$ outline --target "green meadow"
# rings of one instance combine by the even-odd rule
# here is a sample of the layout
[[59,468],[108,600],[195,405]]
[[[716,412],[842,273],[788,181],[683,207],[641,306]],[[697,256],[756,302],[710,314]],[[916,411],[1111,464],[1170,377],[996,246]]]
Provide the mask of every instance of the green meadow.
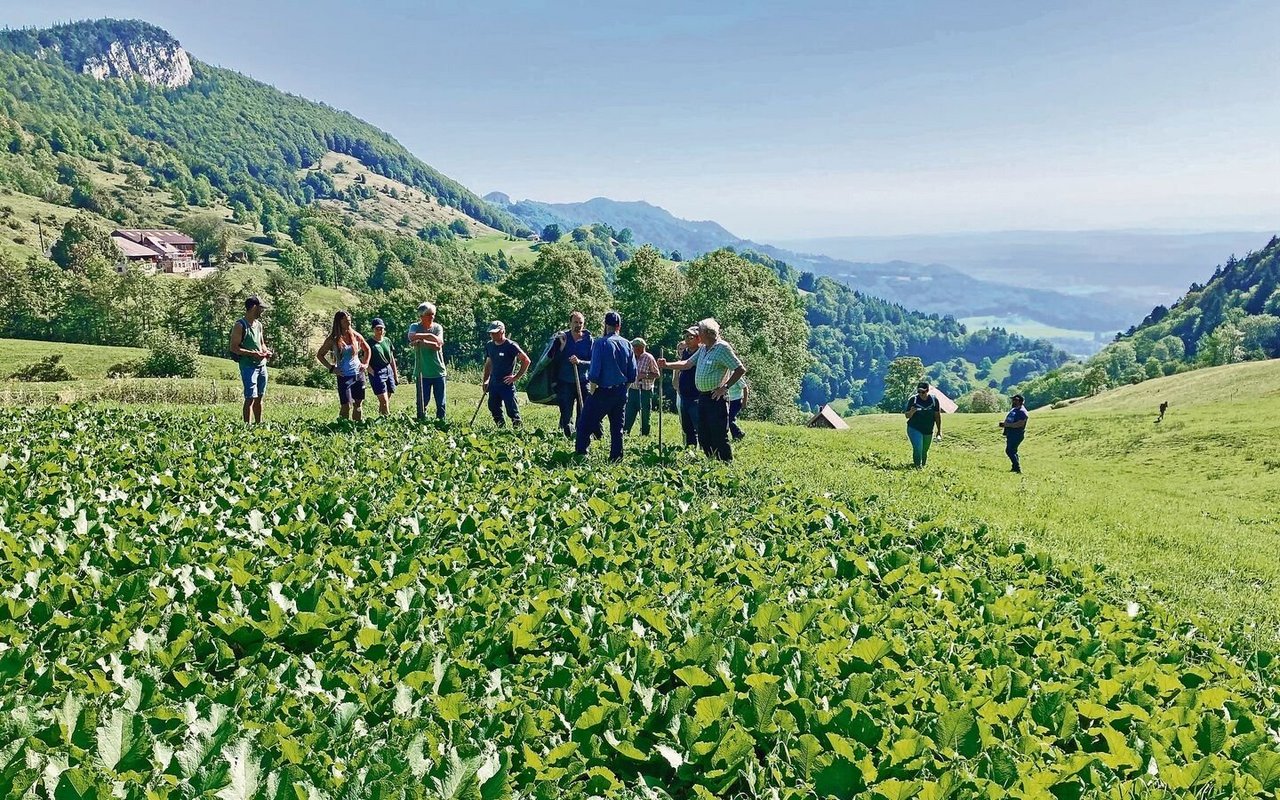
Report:
[[[1187,373],[1031,415],[1022,475],[1009,475],[994,415],[949,416],[925,470],[912,470],[901,416],[860,416],[841,432],[751,422],[734,464],[720,466],[678,446],[675,415],[661,416],[666,449],[635,436],[621,465],[609,464],[601,442],[583,463],[554,431],[555,409],[525,405],[526,428],[494,430],[474,382],[453,381],[445,424],[412,422],[410,391],[399,392],[392,418],[337,424],[333,391],[274,387],[265,426],[246,433],[233,380],[76,381],[33,395],[31,385],[0,384],[0,575],[10,587],[0,605],[0,782],[22,796],[229,797],[838,798],[1274,797],[1280,785],[1276,659],[1280,546],[1274,503],[1280,462],[1264,443],[1279,401],[1277,361]],[[1154,404],[1168,397],[1172,411],[1157,425]]]

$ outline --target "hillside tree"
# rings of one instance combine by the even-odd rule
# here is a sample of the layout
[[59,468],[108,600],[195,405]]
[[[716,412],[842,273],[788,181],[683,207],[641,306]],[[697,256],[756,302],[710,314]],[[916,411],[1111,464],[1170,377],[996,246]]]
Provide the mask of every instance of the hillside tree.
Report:
[[884,412],[901,412],[906,401],[915,392],[915,387],[925,376],[925,366],[921,359],[915,356],[902,356],[894,359],[889,365],[884,378],[884,395],[879,405]]
[[503,297],[502,316],[510,336],[529,348],[531,357],[536,358],[542,343],[554,332],[565,328],[571,311],[578,310],[584,314],[588,329],[598,332],[604,314],[614,302],[606,285],[604,273],[587,252],[564,243],[543,247],[534,262],[517,266],[497,285]]

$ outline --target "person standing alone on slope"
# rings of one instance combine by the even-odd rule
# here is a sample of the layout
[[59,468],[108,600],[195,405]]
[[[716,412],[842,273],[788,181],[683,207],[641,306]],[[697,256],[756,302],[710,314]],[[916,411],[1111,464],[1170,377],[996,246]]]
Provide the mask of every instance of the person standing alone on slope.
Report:
[[926,380],[918,384],[916,394],[907,401],[904,411],[907,421],[907,434],[912,446],[914,467],[925,468],[933,430],[936,425],[937,436],[941,437],[942,429],[941,409],[938,400],[930,393],[930,385]]
[[1011,399],[1012,407],[1006,416],[1005,420],[999,423],[1006,438],[1006,454],[1011,462],[1011,473],[1021,473],[1018,449],[1023,440],[1025,433],[1025,427],[1028,420],[1028,413],[1024,407],[1024,398],[1020,395],[1014,395]]

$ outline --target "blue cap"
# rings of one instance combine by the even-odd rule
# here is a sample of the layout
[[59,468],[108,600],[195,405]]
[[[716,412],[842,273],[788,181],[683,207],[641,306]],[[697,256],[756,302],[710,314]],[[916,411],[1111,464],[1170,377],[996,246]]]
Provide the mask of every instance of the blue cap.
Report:
[[621,324],[621,319],[620,315],[617,311],[609,310],[604,317],[604,325],[609,327],[618,328]]
[[384,321],[382,318],[378,318],[374,317],[371,322],[371,327],[375,329],[380,327],[385,328],[386,326]]

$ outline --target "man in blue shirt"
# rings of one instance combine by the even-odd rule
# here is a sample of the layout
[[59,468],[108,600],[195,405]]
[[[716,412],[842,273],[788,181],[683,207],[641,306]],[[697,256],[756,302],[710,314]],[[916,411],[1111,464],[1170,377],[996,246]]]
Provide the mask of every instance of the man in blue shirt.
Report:
[[1024,407],[1024,398],[1020,395],[1014,395],[1011,399],[1012,407],[1004,421],[998,423],[1006,438],[1006,454],[1010,459],[1012,467],[1010,471],[1014,473],[1021,473],[1018,449],[1025,435],[1025,427],[1028,420],[1028,413]]
[[[556,399],[560,412],[559,427],[568,439],[573,437],[574,410],[580,396],[586,398],[588,375],[593,342],[593,337],[585,328],[585,317],[580,311],[573,311],[570,316],[568,329],[557,334],[551,356],[556,366]],[[579,407],[577,416],[581,418],[583,410]],[[595,431],[598,436],[603,432]]]
[[627,389],[637,378],[637,365],[631,344],[620,335],[621,319],[619,312],[609,310],[604,317],[604,335],[593,343],[588,374],[589,393],[585,399],[585,408],[578,421],[575,452],[584,457],[588,452],[591,432],[598,428],[605,417],[609,418],[610,448],[610,461],[621,461],[623,455],[622,438]]

